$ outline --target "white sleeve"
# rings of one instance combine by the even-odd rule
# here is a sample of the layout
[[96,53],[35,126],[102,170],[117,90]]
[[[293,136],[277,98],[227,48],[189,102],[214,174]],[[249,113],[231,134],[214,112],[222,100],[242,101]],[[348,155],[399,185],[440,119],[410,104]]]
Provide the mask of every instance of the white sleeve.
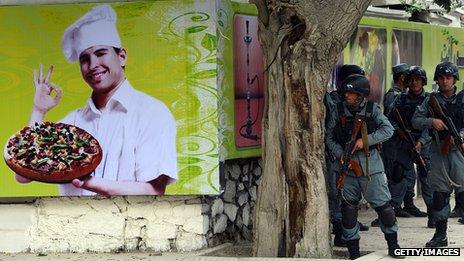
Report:
[[150,115],[150,119],[144,122],[140,131],[135,150],[136,166],[135,174],[137,181],[144,182],[150,181],[163,174],[172,178],[171,182],[174,182],[177,178],[177,165],[176,142],[176,125],[173,117],[167,108],[163,108],[154,115]]

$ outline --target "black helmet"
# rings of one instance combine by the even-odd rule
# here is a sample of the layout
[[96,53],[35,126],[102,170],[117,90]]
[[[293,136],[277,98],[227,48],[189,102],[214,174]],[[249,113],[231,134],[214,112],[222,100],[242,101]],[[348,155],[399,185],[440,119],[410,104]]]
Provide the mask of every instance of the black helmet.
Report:
[[349,76],[342,82],[341,86],[344,91],[344,92],[349,91],[355,92],[359,94],[364,97],[365,97],[369,96],[370,92],[370,85],[368,79],[363,75],[357,74],[353,74]]
[[338,77],[339,81],[342,82],[349,76],[353,74],[365,75],[365,71],[360,67],[358,65],[352,64],[346,64],[342,66],[341,66],[339,70]]
[[349,76],[353,74],[365,75],[365,71],[360,67],[358,65],[352,64],[346,64],[342,66],[339,69],[337,77],[338,78],[337,81],[339,88],[338,86],[337,90],[339,93],[343,93],[343,86],[341,83]]
[[407,72],[409,68],[407,64],[403,63],[399,64],[398,64],[392,67],[393,76],[394,75],[402,73],[407,73]]
[[426,71],[420,66],[411,66],[408,71],[406,77],[406,82],[408,82],[411,80],[411,76],[413,75],[417,75],[418,76],[422,79],[423,83],[423,85],[427,85],[427,80]]
[[459,74],[457,66],[450,62],[441,62],[443,63],[439,63],[436,67],[434,75],[434,81],[438,81],[438,77],[440,76],[447,75],[451,75],[457,80],[459,80]]

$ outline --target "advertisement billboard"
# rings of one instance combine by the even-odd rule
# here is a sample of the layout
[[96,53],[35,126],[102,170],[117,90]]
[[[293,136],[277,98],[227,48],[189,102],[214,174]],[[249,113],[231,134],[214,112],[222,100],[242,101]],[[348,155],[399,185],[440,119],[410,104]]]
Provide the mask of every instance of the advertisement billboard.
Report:
[[[4,157],[15,164],[46,175],[64,174],[69,167],[87,166],[92,149],[84,149],[84,143],[93,144],[89,135],[78,138],[80,132],[73,129],[67,135],[63,125],[34,126],[34,122],[64,123],[79,127],[99,142],[101,160],[88,175],[74,179],[60,180],[61,184],[41,182],[40,176],[30,183],[30,176],[15,175],[5,162],[0,163],[0,197],[75,195],[218,194],[219,187],[217,61],[217,25],[215,1],[197,0],[193,1],[167,1],[114,3],[109,5],[93,4],[10,6],[0,7],[0,66],[1,118],[3,122],[0,132],[0,139],[5,145]],[[28,125],[33,127],[27,128],[7,143],[10,138]]]

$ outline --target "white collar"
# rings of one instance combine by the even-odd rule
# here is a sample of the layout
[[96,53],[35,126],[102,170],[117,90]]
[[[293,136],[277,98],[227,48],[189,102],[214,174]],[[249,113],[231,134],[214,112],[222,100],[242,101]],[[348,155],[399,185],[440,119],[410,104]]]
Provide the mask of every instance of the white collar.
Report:
[[[125,79],[121,84],[116,91],[108,101],[107,106],[106,104],[107,110],[109,110],[114,109],[116,105],[114,105],[115,102],[120,105],[125,112],[129,111],[132,107],[132,100],[134,89],[127,79]],[[90,97],[87,102],[87,109],[96,114],[100,115],[101,111],[96,107],[91,97]]]

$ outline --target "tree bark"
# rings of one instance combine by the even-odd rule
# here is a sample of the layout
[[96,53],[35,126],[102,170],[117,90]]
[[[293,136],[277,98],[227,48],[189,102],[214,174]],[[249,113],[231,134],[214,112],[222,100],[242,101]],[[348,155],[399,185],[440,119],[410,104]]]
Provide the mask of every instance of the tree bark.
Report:
[[324,114],[323,98],[331,70],[370,2],[363,0],[250,0],[258,7],[259,35],[266,65],[268,65],[265,98],[266,102],[263,119],[263,135],[262,154],[264,165],[263,174],[258,193],[258,197],[254,215],[254,242],[253,251],[255,256],[320,257],[331,257],[328,207],[324,171]]

